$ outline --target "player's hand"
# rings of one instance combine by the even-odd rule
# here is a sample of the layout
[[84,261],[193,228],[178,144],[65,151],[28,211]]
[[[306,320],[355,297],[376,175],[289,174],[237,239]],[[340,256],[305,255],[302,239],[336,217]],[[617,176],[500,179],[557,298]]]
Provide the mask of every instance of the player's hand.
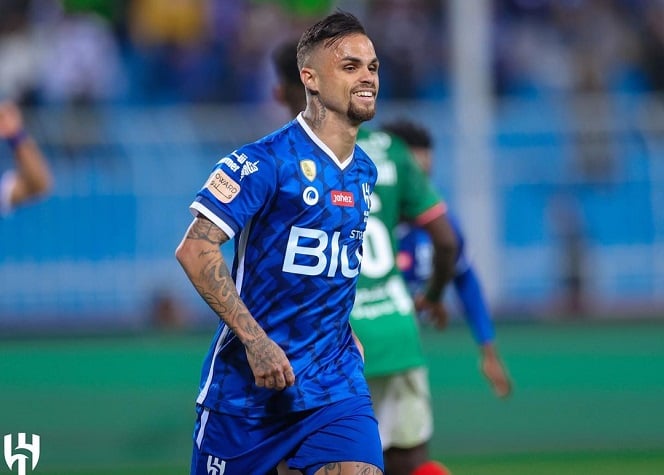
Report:
[[446,328],[449,318],[448,313],[442,301],[432,302],[427,300],[425,296],[421,294],[414,296],[415,308],[421,320],[423,320],[434,325],[435,328],[439,330]]
[[504,398],[510,395],[512,387],[512,384],[506,370],[497,354],[495,349],[492,344],[487,344],[482,347],[481,370],[491,385],[493,390],[497,397]]
[[265,335],[245,344],[245,348],[249,364],[255,378],[255,384],[259,387],[276,390],[282,390],[294,384],[295,380],[294,371],[284,351],[271,339]]

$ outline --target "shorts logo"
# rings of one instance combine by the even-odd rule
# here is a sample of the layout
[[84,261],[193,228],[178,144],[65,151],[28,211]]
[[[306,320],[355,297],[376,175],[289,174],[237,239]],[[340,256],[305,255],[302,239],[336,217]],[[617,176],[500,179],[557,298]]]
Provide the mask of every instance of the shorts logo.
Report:
[[237,183],[222,170],[218,169],[213,171],[205,185],[205,188],[209,190],[217,199],[223,203],[230,203],[237,195],[241,189],[238,183]]
[[213,456],[209,454],[207,461],[207,467],[208,475],[223,475],[225,471],[226,465],[226,461]]
[[304,175],[309,181],[313,182],[317,174],[316,169],[316,165],[314,161],[309,159],[305,159],[300,161],[300,167]]
[[354,206],[354,198],[351,192],[333,190],[331,193],[331,198],[332,204],[337,206],[352,207]]
[[[8,434],[4,436],[4,459],[11,472],[14,466],[18,461],[18,475],[26,475],[27,465],[27,460],[29,457],[26,453],[31,454],[31,464],[32,470],[35,470],[39,460],[40,454],[40,436],[35,434],[31,434],[31,443],[26,443],[26,433],[18,433],[16,448],[12,446],[12,435]],[[17,453],[13,453],[16,449]]]
[[303,192],[302,196],[303,200],[307,205],[312,206],[318,203],[319,198],[319,194],[317,189],[312,186],[308,186]]

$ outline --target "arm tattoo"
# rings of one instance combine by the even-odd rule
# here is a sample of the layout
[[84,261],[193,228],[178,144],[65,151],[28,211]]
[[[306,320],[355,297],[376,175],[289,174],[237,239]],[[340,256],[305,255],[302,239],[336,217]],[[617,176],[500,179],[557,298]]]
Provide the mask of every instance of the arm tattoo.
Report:
[[229,237],[219,228],[210,221],[206,219],[199,219],[201,218],[195,220],[188,232],[186,238],[196,240],[203,240],[215,245],[218,246],[228,241]]
[[252,338],[263,334],[237,293],[234,282],[221,252],[219,246],[229,240],[228,236],[220,229],[209,221],[202,219],[197,219],[190,229],[186,237],[188,239],[199,240],[211,244],[201,251],[198,256],[202,263],[199,274],[194,276],[193,283],[198,292],[211,308],[238,336],[242,335],[242,339]]

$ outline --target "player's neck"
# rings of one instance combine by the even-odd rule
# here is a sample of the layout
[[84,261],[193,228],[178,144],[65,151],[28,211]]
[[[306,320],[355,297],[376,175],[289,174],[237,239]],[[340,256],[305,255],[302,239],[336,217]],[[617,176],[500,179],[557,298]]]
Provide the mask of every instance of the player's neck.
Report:
[[341,163],[348,159],[352,155],[356,141],[359,125],[351,124],[346,117],[341,118],[337,115],[326,109],[320,113],[307,108],[304,112],[302,116],[311,130],[321,141],[327,145]]

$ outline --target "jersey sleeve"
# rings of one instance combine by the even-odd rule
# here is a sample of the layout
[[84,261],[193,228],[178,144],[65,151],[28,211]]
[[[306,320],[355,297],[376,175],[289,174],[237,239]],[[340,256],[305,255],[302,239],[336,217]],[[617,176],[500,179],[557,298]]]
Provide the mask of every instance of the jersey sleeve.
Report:
[[470,267],[465,271],[454,278],[454,286],[462,306],[465,319],[477,344],[481,345],[490,342],[494,340],[495,332],[488,306],[483,294],[479,280],[474,268]]
[[199,191],[190,207],[191,212],[196,216],[200,214],[209,219],[232,239],[264,205],[272,196],[276,188],[277,179],[274,161],[255,144],[252,146],[246,146],[235,151],[218,161],[204,185]]
[[456,261],[456,273],[453,284],[462,306],[465,319],[476,342],[481,345],[494,340],[495,332],[489,309],[477,274],[467,254],[467,248],[465,238],[458,219],[454,212],[449,212],[447,217],[456,237],[458,245],[458,251]]

